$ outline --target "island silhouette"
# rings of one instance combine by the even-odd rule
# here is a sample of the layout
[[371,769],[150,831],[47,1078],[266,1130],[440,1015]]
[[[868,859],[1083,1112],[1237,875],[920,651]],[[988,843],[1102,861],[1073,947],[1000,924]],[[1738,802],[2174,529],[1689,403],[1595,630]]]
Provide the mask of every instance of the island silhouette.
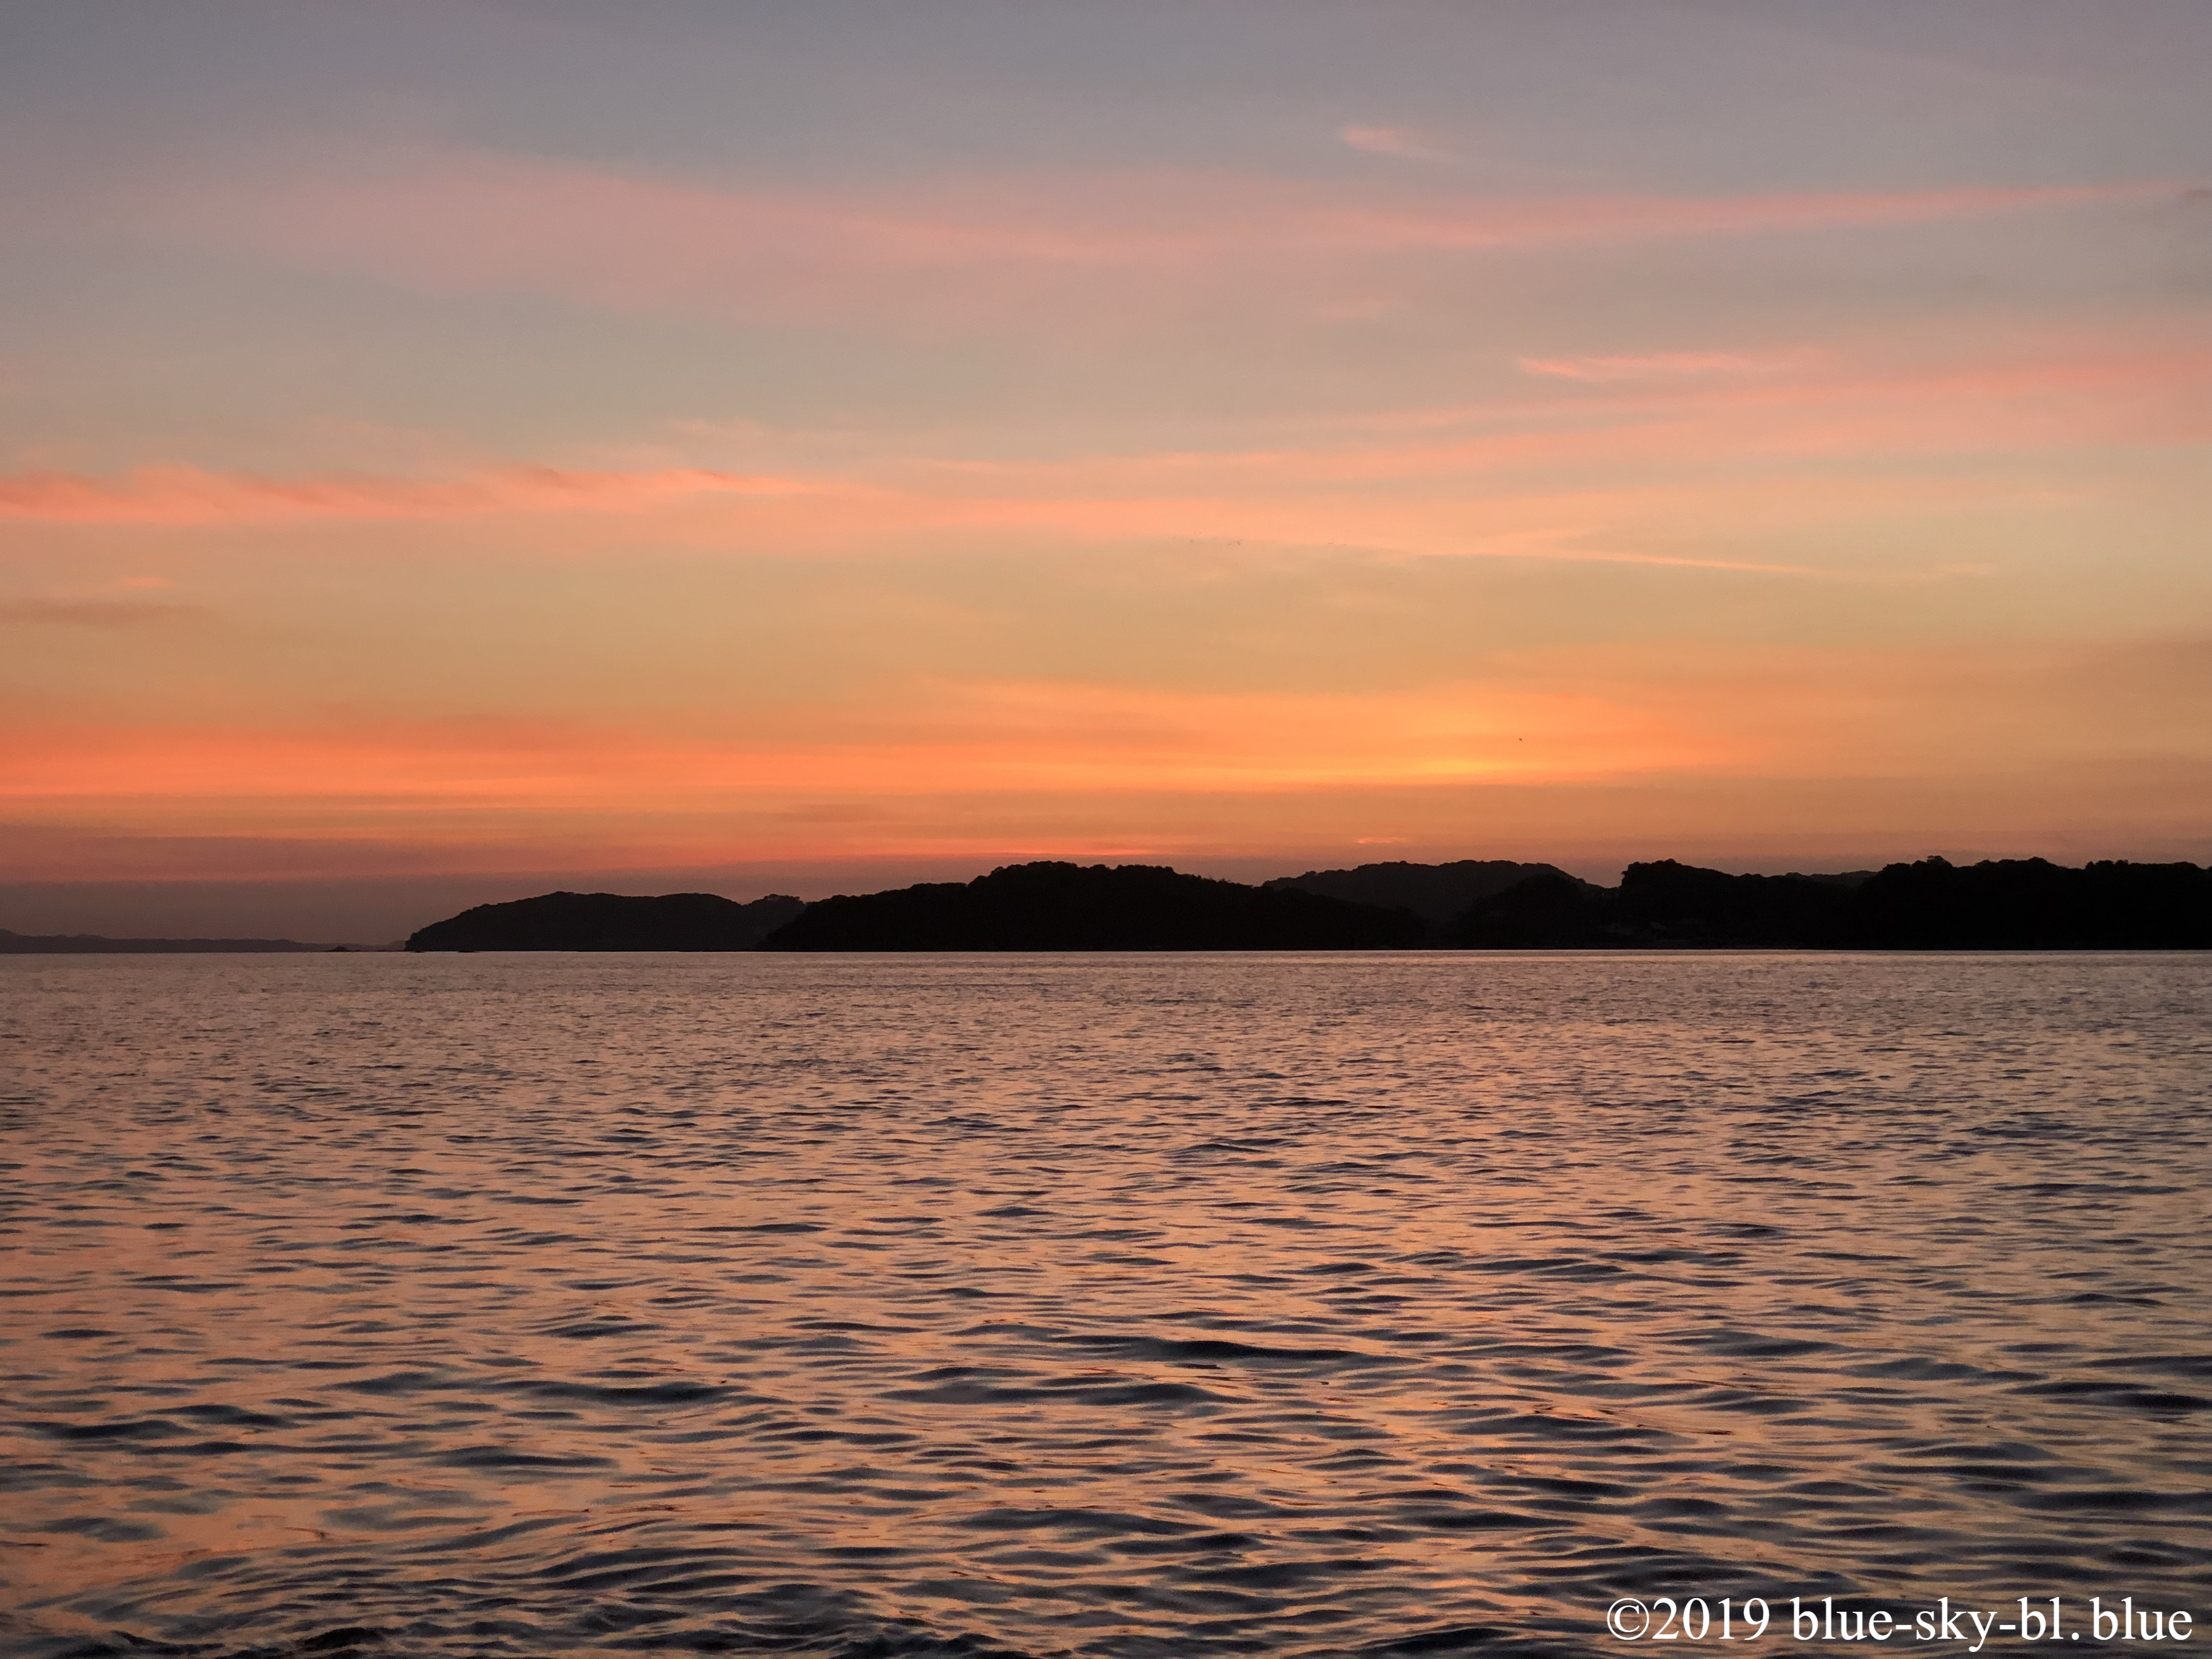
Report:
[[1471,860],[1443,865],[1377,864],[1246,884],[1143,865],[1105,866],[1043,861],[1001,867],[967,883],[936,883],[807,902],[779,895],[742,905],[704,893],[650,897],[561,893],[474,908],[415,933],[409,951],[1099,951],[1727,948],[1955,950],[2212,948],[2212,872],[2192,865],[2101,861],[2075,869],[2032,858],[1958,866],[1935,857],[1869,873],[1739,875],[1665,860],[1632,864],[1613,889],[1583,881],[1553,866]]
[[744,904],[706,892],[642,896],[558,891],[521,900],[481,905],[417,931],[405,943],[410,951],[741,951],[756,949],[763,939],[805,909],[804,900],[775,894]]
[[777,951],[1131,951],[1333,950],[1418,946],[1426,941],[1427,926],[1413,913],[1288,888],[1257,887],[1143,865],[1110,866],[1047,861],[1002,867],[968,883],[926,884],[868,896],[836,897],[815,902],[768,937],[761,948]]
[[[1613,888],[1584,881],[1551,864],[1470,860],[1430,866],[1395,860],[1241,884],[1152,866],[1040,861],[1002,867],[969,882],[934,883],[812,902],[779,894],[743,903],[708,892],[647,896],[561,891],[476,907],[416,931],[403,945],[408,951],[1068,951],[1722,948],[1923,950],[2212,949],[2212,868],[2108,860],[2071,868],[2040,859],[1990,860],[1962,866],[1932,858],[1880,869],[1825,874],[1736,875],[1668,860],[1631,864]],[[0,928],[0,954],[310,952],[364,948],[277,939],[174,939],[18,934]]]
[[1733,875],[1667,860],[1630,865],[1615,889],[1597,888],[1555,873],[1533,876],[1471,906],[1438,930],[1438,944],[1464,948],[1717,947],[2001,950],[2212,948],[2212,872],[2187,863],[2147,865],[2110,860],[2070,869],[2040,859],[1986,861],[1962,867],[1933,858],[1867,872],[1832,875]]
[[1586,886],[1553,864],[1464,860],[1433,865],[1399,861],[1379,862],[1274,878],[1261,884],[1272,890],[1293,888],[1343,900],[1411,910],[1433,928],[1445,925],[1475,904],[1534,877],[1549,877]]

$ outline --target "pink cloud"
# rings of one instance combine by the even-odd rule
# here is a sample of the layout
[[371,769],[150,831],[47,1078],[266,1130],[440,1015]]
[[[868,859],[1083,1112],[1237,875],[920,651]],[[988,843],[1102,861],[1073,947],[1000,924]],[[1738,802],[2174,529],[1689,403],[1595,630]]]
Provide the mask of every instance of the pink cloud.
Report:
[[[1463,447],[1219,458],[1210,477],[1201,457],[1123,458],[1030,469],[909,468],[913,478],[900,487],[826,478],[785,491],[757,492],[716,488],[717,474],[689,469],[630,475],[550,473],[560,483],[542,490],[515,486],[540,470],[487,475],[507,482],[495,489],[479,480],[237,478],[185,469],[148,469],[117,480],[46,474],[0,482],[0,519],[154,531],[333,523],[652,515],[662,540],[708,551],[829,554],[902,549],[1036,546],[1042,535],[1063,550],[1166,540],[1527,557],[1796,574],[1820,574],[1802,566],[1566,545],[1626,502],[1685,498],[1681,489],[1559,492],[1466,489],[1445,496],[1378,495],[1371,486],[1559,458],[1539,444],[1502,445],[1475,457]],[[1800,514],[1820,496],[1798,485],[1787,491],[1787,511]],[[1849,499],[1863,502],[1866,487],[1854,484]]]
[[1638,355],[1517,359],[1519,368],[1529,374],[1582,381],[1601,382],[1723,375],[1770,374],[1814,366],[1821,362],[1825,354],[1811,347],[1787,350],[1763,352],[1680,352]]
[[1469,250],[1495,247],[1534,247],[1585,240],[1624,240],[1916,223],[2024,212],[2059,210],[2103,203],[2149,199],[2174,193],[2169,184],[2116,185],[1756,194],[1726,198],[1596,196],[1498,199],[1415,210],[1346,211],[1333,222],[1380,250]]
[[45,522],[177,526],[281,523],[307,520],[446,519],[532,513],[641,513],[704,497],[762,499],[817,493],[825,487],[819,482],[682,468],[629,472],[514,465],[444,480],[344,476],[284,478],[213,472],[189,466],[153,466],[113,479],[51,471],[0,477],[0,517]]
[[[899,191],[728,186],[630,175],[512,155],[465,152],[397,156],[316,173],[170,190],[138,205],[137,222],[176,236],[258,246],[289,257],[441,291],[542,293],[588,306],[620,309],[680,308],[718,314],[924,314],[1004,324],[1007,297],[1055,289],[1122,312],[1158,297],[1133,277],[1245,279],[1259,266],[1279,285],[1301,271],[1390,257],[1540,248],[1574,243],[1890,225],[2072,209],[2172,195],[2166,184],[1686,197],[1607,195],[1487,198],[1379,191],[1225,174],[1045,174],[921,185]],[[1412,142],[1401,129],[1359,128],[1370,149]]]
[[[1699,541],[1730,526],[1788,525],[1994,497],[2019,501],[2029,483],[1932,476],[1917,464],[1932,457],[2008,458],[2108,444],[2166,444],[2212,434],[2212,353],[2136,349],[2030,362],[1964,363],[1911,371],[1847,372],[1814,354],[1805,373],[1662,372],[1546,392],[1543,375],[1522,398],[1465,413],[1461,431],[1442,415],[1307,445],[1016,461],[848,453],[837,465],[758,474],[697,466],[484,467],[439,477],[241,475],[171,465],[106,477],[52,471],[0,476],[0,520],[147,530],[391,520],[431,522],[649,518],[667,544],[738,554],[1102,545],[1161,539],[1613,562],[1810,575],[1827,573],[1784,560],[1699,556],[1693,544],[1640,549],[1615,526],[1700,526]],[[1836,457],[1911,463],[1889,477],[1809,475],[1789,464]]]
[[1422,161],[1439,159],[1440,152],[1418,133],[1403,126],[1368,125],[1347,125],[1340,130],[1340,137],[1347,146],[1368,153]]

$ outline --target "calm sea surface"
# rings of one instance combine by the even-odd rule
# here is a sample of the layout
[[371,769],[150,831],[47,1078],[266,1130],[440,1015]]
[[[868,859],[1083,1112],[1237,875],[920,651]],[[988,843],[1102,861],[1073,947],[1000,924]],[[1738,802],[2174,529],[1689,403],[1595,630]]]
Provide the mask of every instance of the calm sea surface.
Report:
[[25,1654],[1127,1656],[1615,1653],[1602,1617],[1615,1598],[1706,1597],[1717,1652],[1722,1597],[1780,1599],[1759,1650],[1790,1652],[1789,1596],[1899,1610],[2060,1596],[2069,1628],[2095,1596],[2212,1616],[2212,957],[1119,957],[556,956],[0,958],[0,1650]]

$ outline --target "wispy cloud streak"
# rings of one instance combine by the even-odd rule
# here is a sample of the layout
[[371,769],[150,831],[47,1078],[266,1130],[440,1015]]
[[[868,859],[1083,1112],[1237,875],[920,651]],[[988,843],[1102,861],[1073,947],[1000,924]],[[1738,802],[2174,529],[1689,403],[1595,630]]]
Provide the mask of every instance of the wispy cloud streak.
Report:
[[1006,683],[912,687],[900,701],[875,709],[802,711],[781,741],[722,742],[557,723],[471,720],[224,730],[85,726],[27,726],[0,770],[0,798],[52,802],[97,799],[285,797],[413,802],[549,802],[576,809],[617,798],[665,808],[773,793],[884,795],[1103,789],[1228,791],[1595,776],[1722,762],[1735,752],[1726,741],[1693,732],[1674,718],[1571,691],[1456,683],[1410,691],[1334,694],[1184,692],[1114,685]]
[[1348,125],[1340,130],[1340,137],[1347,146],[1363,152],[1409,160],[1427,161],[1441,159],[1441,151],[1415,131],[1404,126]]
[[[1787,354],[1805,373],[1703,367],[1785,361],[1741,352],[1562,361],[1604,366],[1584,375],[1537,375],[1525,398],[1304,446],[1010,460],[877,453],[762,471],[700,466],[488,466],[435,476],[262,476],[168,465],[107,477],[55,471],[0,475],[0,521],[150,532],[359,522],[650,520],[679,545],[738,554],[853,552],[1030,540],[1040,548],[1182,540],[1661,564],[1805,575],[1827,574],[1796,561],[1642,549],[1607,528],[1629,520],[1722,526],[1856,517],[1889,504],[1940,506],[1993,488],[1928,476],[1929,458],[2030,456],[2087,444],[2165,444],[2212,436],[2212,354],[2138,350],[2033,362],[1957,364],[1894,374],[1841,372],[1818,353]],[[1894,477],[1804,475],[1796,465],[1834,457],[1899,462]],[[1619,363],[1656,367],[1607,379]]]
[[347,476],[290,478],[216,472],[190,466],[155,466],[112,478],[51,471],[0,477],[0,517],[44,522],[177,526],[272,524],[319,520],[439,520],[515,514],[641,513],[702,498],[769,499],[821,494],[830,487],[823,481],[741,475],[696,467],[623,471],[517,465],[444,480]]
[[1558,358],[1520,357],[1517,366],[1531,375],[1589,382],[1635,381],[1672,379],[1774,374],[1817,366],[1826,355],[1814,347],[1770,352],[1679,352]]
[[[597,307],[823,314],[882,307],[988,315],[1009,293],[1149,272],[1192,282],[1399,258],[1539,249],[1575,244],[1923,223],[2144,201],[2176,193],[2165,183],[1696,196],[1619,195],[1479,197],[1350,188],[1214,173],[1030,174],[872,190],[726,185],[627,174],[526,156],[464,151],[411,155],[162,194],[129,210],[140,225],[187,238],[253,245],[290,257],[442,291],[539,293]],[[1413,138],[1396,129],[1359,129],[1367,148],[1411,155]]]

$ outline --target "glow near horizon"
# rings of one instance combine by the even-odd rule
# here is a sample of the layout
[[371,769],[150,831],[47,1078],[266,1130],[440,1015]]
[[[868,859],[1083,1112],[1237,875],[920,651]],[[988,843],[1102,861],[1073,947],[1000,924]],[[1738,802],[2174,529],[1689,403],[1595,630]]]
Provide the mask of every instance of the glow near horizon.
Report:
[[0,562],[0,848],[17,879],[230,872],[258,846],[270,874],[1052,855],[1343,862],[1374,856],[1556,856],[1577,848],[1900,856],[1932,847],[2203,859],[2212,848],[2211,125],[2200,112],[2212,19],[2185,6],[1759,7],[1625,6],[808,9],[805,18],[682,6],[213,7],[195,25],[96,4],[15,26],[0,131],[27,165],[9,189]]

